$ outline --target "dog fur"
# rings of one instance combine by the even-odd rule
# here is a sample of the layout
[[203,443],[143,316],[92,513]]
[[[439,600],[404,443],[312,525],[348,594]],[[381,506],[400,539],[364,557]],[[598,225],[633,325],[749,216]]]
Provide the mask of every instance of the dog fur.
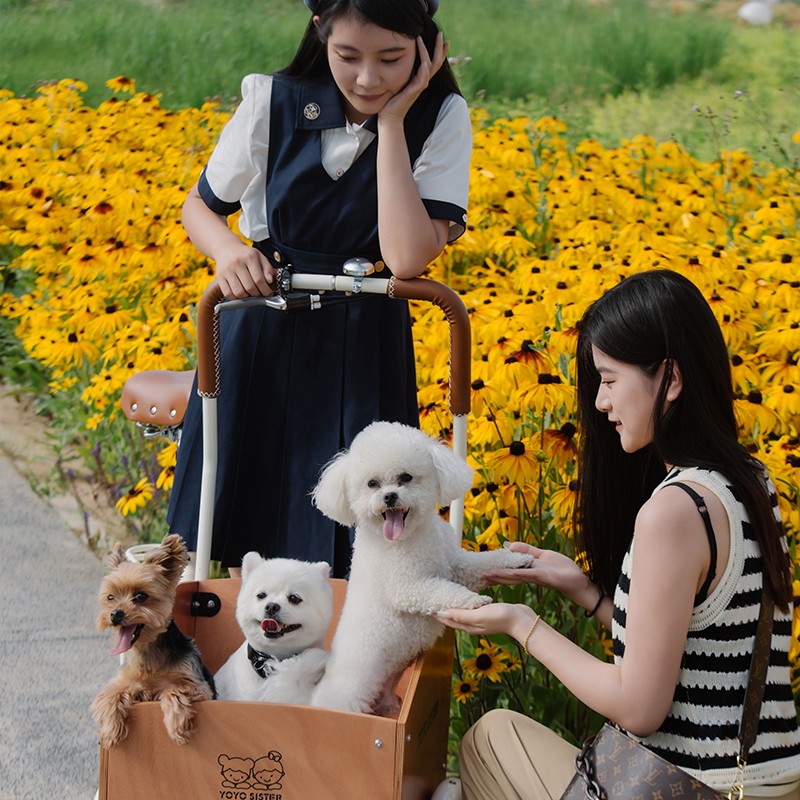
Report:
[[119,636],[110,655],[124,655],[125,661],[116,677],[97,695],[92,705],[93,716],[98,726],[101,747],[108,748],[117,745],[127,737],[131,705],[145,701],[159,701],[165,726],[171,740],[183,745],[190,739],[195,717],[194,703],[215,698],[214,681],[193,641],[179,630],[172,617],[176,588],[189,561],[188,553],[180,536],[172,534],[165,537],[160,546],[149,553],[140,564],[127,560],[124,548],[118,543],[106,563],[110,571],[103,581],[98,595],[101,607],[97,622],[98,630],[115,630]]
[[432,615],[450,608],[475,608],[492,602],[490,597],[475,593],[481,586],[481,574],[491,568],[529,567],[532,557],[507,550],[468,552],[461,547],[460,538],[438,514],[437,505],[445,506],[465,493],[472,484],[472,469],[448,447],[414,428],[398,423],[376,422],[359,433],[349,450],[339,454],[325,467],[313,494],[313,502],[324,514],[342,524],[356,526],[352,566],[344,607],[335,633],[326,672],[312,696],[312,705],[395,717],[399,703],[393,692],[396,682],[409,663],[433,645],[444,628]]
[[219,699],[300,704],[308,704],[313,690],[323,674],[328,653],[323,649],[326,634],[332,617],[332,590],[329,580],[330,566],[324,562],[313,563],[284,558],[264,559],[256,552],[249,552],[244,556],[242,564],[242,583],[237,602],[237,619],[246,639],[214,676]]

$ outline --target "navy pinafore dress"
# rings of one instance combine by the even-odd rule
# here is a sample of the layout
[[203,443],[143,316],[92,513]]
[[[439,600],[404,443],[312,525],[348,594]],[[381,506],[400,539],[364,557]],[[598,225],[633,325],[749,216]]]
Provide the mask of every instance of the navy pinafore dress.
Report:
[[[221,389],[218,401],[219,455],[211,556],[224,567],[240,565],[243,555],[253,549],[265,557],[284,557],[333,563],[337,526],[313,507],[310,495],[324,464],[370,423],[379,419],[419,426],[410,315],[405,301],[367,295],[315,311],[284,313],[264,308],[221,313]],[[341,274],[344,260],[359,255],[376,262],[381,259],[377,231],[376,139],[338,180],[331,179],[321,163],[321,130],[346,124],[340,98],[334,83],[309,84],[274,75],[271,101],[267,207],[270,240],[253,244],[277,266],[301,272]],[[202,407],[194,390],[185,420],[168,515],[169,530],[182,535],[191,551],[196,547],[202,463]],[[427,91],[411,107],[405,121],[406,139],[413,164],[434,126],[444,97]],[[201,176],[199,192],[216,213],[231,214],[239,205],[219,202]],[[344,576],[347,566],[339,564],[335,571]]]

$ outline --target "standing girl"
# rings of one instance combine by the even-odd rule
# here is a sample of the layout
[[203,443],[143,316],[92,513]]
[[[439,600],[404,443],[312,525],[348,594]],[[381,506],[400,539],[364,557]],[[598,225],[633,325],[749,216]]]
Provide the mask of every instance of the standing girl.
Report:
[[[340,275],[344,261],[356,255],[369,259],[384,276],[415,277],[465,230],[471,138],[469,113],[446,59],[447,47],[433,18],[437,0],[304,0],[312,16],[292,63],[274,75],[247,75],[242,84],[242,100],[185,203],[182,221],[194,244],[215,262],[219,285],[228,299],[272,294],[277,269]],[[350,552],[350,536],[313,508],[309,498],[321,467],[371,421],[386,420],[418,425],[414,360],[409,313],[406,302],[370,295],[296,314],[257,309],[221,314],[220,452],[211,557],[224,567],[237,568],[245,552],[330,562],[337,576],[346,575]],[[202,454],[200,403],[194,395],[186,417],[168,516],[171,531],[182,534],[192,550],[196,539]],[[240,232],[254,242],[251,248],[229,229],[225,217],[241,208]]]
[[[589,568],[585,575],[569,557],[518,543],[511,547],[535,555],[532,569],[487,573],[488,583],[531,582],[560,591],[612,630],[615,663],[599,661],[553,629],[526,605],[493,604],[475,611],[449,610],[442,622],[471,633],[512,635],[586,705],[642,739],[655,752],[713,787],[727,792],[737,777],[737,736],[762,592],[771,595],[776,604],[769,670],[758,732],[745,772],[745,795],[799,798],[800,742],[788,666],[792,603],[789,562],[773,487],[760,464],[738,443],[728,354],[721,331],[704,297],[690,281],[673,271],[653,271],[630,276],[591,305],[580,323],[577,354],[578,408],[582,430],[576,532]],[[573,774],[576,749],[536,722],[510,711],[493,711],[483,717],[465,736],[460,754],[466,798],[560,798]]]

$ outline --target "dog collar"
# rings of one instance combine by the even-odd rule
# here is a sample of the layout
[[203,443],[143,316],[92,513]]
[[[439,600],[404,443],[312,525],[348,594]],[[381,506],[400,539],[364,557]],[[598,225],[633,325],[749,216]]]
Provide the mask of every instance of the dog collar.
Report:
[[263,678],[267,678],[271,670],[268,663],[276,660],[274,656],[255,650],[248,642],[247,652],[247,656],[256,673]]

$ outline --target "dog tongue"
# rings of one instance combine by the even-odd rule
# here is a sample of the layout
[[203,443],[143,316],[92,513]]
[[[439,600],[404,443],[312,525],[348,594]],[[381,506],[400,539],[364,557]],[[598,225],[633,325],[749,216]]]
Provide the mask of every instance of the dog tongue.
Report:
[[391,508],[386,510],[383,532],[388,541],[393,541],[399,538],[403,532],[404,528],[404,518],[403,511],[399,509],[394,509]]
[[280,626],[278,622],[274,619],[269,618],[262,620],[261,625],[263,631],[268,632],[274,632],[276,633],[280,631]]
[[126,652],[131,648],[133,635],[136,627],[135,625],[128,625],[119,627],[118,641],[110,652],[110,655],[115,656]]

